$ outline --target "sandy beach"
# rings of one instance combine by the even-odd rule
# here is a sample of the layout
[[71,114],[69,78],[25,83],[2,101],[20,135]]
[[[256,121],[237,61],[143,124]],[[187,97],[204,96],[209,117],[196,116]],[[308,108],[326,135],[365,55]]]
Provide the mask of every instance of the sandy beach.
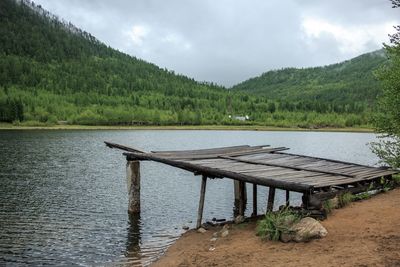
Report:
[[321,222],[329,232],[326,238],[305,243],[285,243],[269,241],[261,241],[255,233],[256,223],[252,222],[239,225],[233,225],[228,236],[224,238],[220,238],[215,242],[211,242],[214,233],[222,228],[217,226],[204,233],[199,233],[194,230],[186,232],[175,244],[171,246],[163,257],[153,264],[153,266],[287,266],[400,266],[400,187],[391,191],[379,194],[369,199],[355,202],[344,208],[332,211],[327,220]]

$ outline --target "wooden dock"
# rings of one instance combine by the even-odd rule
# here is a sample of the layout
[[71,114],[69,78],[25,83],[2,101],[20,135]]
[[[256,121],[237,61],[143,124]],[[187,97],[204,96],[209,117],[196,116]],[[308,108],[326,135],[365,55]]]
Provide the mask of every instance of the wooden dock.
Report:
[[310,210],[316,210],[321,209],[322,201],[329,199],[346,192],[358,193],[381,187],[383,180],[390,181],[393,175],[400,171],[383,167],[379,168],[358,164],[315,157],[294,154],[283,152],[289,149],[285,147],[273,148],[267,145],[261,146],[251,146],[247,145],[197,150],[173,151],[156,151],[146,152],[120,145],[106,142],[107,146],[124,150],[128,165],[134,162],[139,167],[137,162],[148,160],[162,163],[189,171],[202,177],[201,193],[199,207],[199,218],[197,226],[201,224],[207,178],[229,178],[236,181],[235,197],[239,202],[239,214],[244,215],[245,205],[245,187],[247,182],[253,185],[253,215],[257,215],[257,186],[265,186],[269,187],[267,206],[267,211],[272,211],[273,207],[276,188],[286,190],[286,204],[289,205],[289,197],[290,191],[303,193],[303,208]]

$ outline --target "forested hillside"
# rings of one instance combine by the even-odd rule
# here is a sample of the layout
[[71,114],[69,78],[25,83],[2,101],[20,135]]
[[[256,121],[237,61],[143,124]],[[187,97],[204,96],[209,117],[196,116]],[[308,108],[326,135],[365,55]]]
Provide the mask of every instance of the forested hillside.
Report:
[[258,95],[264,95],[274,99],[284,99],[292,103],[297,103],[297,105],[320,105],[320,111],[325,110],[330,104],[334,103],[347,105],[351,112],[371,108],[376,102],[377,97],[381,92],[380,83],[375,79],[374,72],[388,60],[383,49],[365,54],[344,62],[321,67],[307,68],[300,69],[294,68],[287,68],[280,70],[269,71],[258,77],[252,78],[233,87],[232,90],[237,91],[249,92]]
[[[0,0],[0,121],[29,125],[65,123],[74,124],[105,125],[153,124],[158,125],[207,124],[254,124],[278,126],[319,127],[336,127],[365,125],[369,123],[369,102],[373,103],[376,93],[375,84],[366,72],[353,74],[353,88],[346,88],[346,95],[339,94],[343,88],[325,87],[330,80],[332,85],[336,73],[330,70],[336,65],[323,68],[329,78],[321,78],[322,69],[318,68],[307,70],[308,75],[321,90],[315,90],[295,75],[298,70],[291,69],[284,71],[285,75],[277,75],[275,83],[270,86],[270,93],[260,97],[240,91],[245,83],[239,85],[232,90],[206,82],[199,82],[110,48],[91,35],[60,19],[28,0]],[[305,98],[291,96],[294,86],[300,91],[319,91],[320,95],[304,93]],[[385,58],[375,55],[375,61],[371,62],[371,69],[375,67],[375,62],[383,62]],[[348,101],[347,95],[361,96],[356,102]],[[234,119],[234,117],[248,115],[251,120],[243,121]],[[338,72],[346,65],[337,64]],[[364,91],[364,83],[370,86]],[[360,62],[361,67],[366,63]],[[347,72],[352,73],[350,67]]]

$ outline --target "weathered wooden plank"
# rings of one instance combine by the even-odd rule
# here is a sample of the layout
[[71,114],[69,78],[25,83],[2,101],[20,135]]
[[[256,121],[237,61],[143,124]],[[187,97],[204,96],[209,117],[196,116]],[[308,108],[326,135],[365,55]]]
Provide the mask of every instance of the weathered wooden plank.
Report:
[[391,174],[395,173],[391,170],[380,170],[374,169],[376,170],[368,170],[356,172],[353,174],[356,176],[382,176]]
[[296,167],[288,165],[280,164],[267,163],[263,162],[253,161],[243,160],[235,158],[229,157],[221,156],[221,158],[228,159],[236,160],[239,161],[251,164],[255,164],[268,165],[277,167],[288,168],[298,170],[303,170],[307,171],[324,173],[328,174],[337,175],[341,175],[351,177],[353,177],[353,175],[344,174],[342,173],[332,172],[328,171],[318,170],[307,168]]
[[262,154],[248,155],[244,155],[240,157],[241,159],[250,160],[262,160],[267,159],[265,160],[274,159],[279,159],[288,158],[292,158],[292,156],[290,156],[282,154],[270,153],[265,153],[267,154]]
[[214,159],[219,157],[220,156],[235,156],[259,154],[265,153],[269,153],[279,151],[287,150],[288,148],[281,147],[275,148],[264,148],[250,147],[247,149],[242,149],[235,151],[232,152],[228,151],[224,152],[220,152],[214,153],[216,152],[202,153],[188,153],[184,152],[180,153],[161,153],[163,152],[154,153],[158,155],[156,156],[161,156],[167,158],[179,160],[178,159],[188,160],[205,159]]
[[364,177],[362,178],[356,178],[347,180],[345,179],[329,181],[316,183],[307,183],[309,184],[313,184],[314,188],[322,188],[332,186],[336,186],[354,184],[358,182],[367,181],[368,181],[376,179],[377,177],[366,178]]
[[265,154],[273,152],[288,150],[290,148],[282,147],[279,147],[275,148],[267,148],[255,149],[246,151],[242,151],[229,153],[225,153],[222,155],[227,156],[236,157],[240,156],[249,155],[261,154]]
[[305,164],[309,162],[309,159],[305,159],[300,157],[284,157],[286,158],[281,158],[275,159],[271,158],[261,159],[257,160],[257,161],[269,163],[274,163],[279,164],[286,163],[290,163],[290,165],[293,165],[299,163],[303,163]]
[[344,177],[340,178],[332,179],[332,177],[325,177],[315,176],[314,179],[304,179],[300,178],[296,179],[289,179],[284,181],[293,182],[298,182],[304,184],[310,184],[314,186],[315,187],[324,187],[328,185],[345,184],[353,183],[357,181],[359,181],[352,178],[348,178]]
[[[244,162],[251,164],[260,164],[268,166],[273,166],[286,168],[290,168],[296,170],[309,170],[306,168],[304,168],[296,166],[297,165],[292,163],[297,163],[300,165],[304,163],[303,159],[299,158],[298,158],[294,160],[293,161],[289,159],[280,160],[274,161],[276,160],[242,160],[242,158],[238,158]],[[285,162],[288,164],[283,164]],[[317,170],[320,171],[322,170]]]
[[348,164],[335,163],[331,163],[326,161],[310,164],[308,164],[301,167],[321,168],[324,168],[331,171],[334,170],[341,171],[339,172],[344,172],[348,173],[355,170],[361,170],[372,169],[362,166],[356,166]]
[[[231,168],[232,171],[236,171],[240,173],[252,174],[256,175],[259,173],[270,173],[276,171],[281,172],[285,170],[287,173],[287,171],[294,172],[294,170],[290,170],[278,167],[269,166],[259,165],[252,166],[254,167],[238,168]],[[259,166],[258,168],[255,166]]]
[[248,173],[249,175],[266,178],[277,179],[282,179],[280,178],[287,180],[291,177],[296,178],[301,178],[305,176],[309,176],[313,175],[317,176],[322,174],[320,173],[309,172],[303,171],[298,171],[290,169],[280,168],[280,169],[268,171],[268,172],[261,171]]
[[[253,151],[257,151],[262,149],[266,149],[267,150],[268,145],[263,145],[259,146],[242,146],[226,147],[206,149],[194,150],[167,151],[153,151],[151,152],[158,155],[156,156],[171,157],[181,157],[188,156],[186,157],[207,156],[215,156],[221,154],[239,153],[243,152],[244,153]],[[272,151],[274,151],[273,148]]]
[[292,190],[290,191],[303,192],[313,188],[310,186],[301,184],[286,182],[277,181],[272,179],[255,177],[250,175],[242,174],[230,171],[196,165],[194,164],[181,161],[176,161],[156,156],[156,154],[150,153],[124,153],[128,160],[151,160],[163,163],[180,168],[193,172],[197,172],[209,175],[213,177],[226,177],[246,182],[253,183],[266,186],[272,186],[278,188]]
[[161,154],[197,154],[201,153],[204,154],[208,154],[219,153],[228,151],[232,152],[233,151],[239,151],[243,149],[250,148],[250,146],[248,145],[240,145],[238,146],[223,147],[215,148],[204,149],[190,150],[182,150],[162,151],[151,151],[152,153]]
[[105,143],[107,147],[111,148],[115,148],[125,151],[132,152],[145,153],[145,152],[138,149],[133,148],[118,144],[110,142],[104,141],[104,143]]
[[376,177],[376,178],[388,175],[391,175],[400,173],[400,171],[394,170],[386,170],[388,171],[384,171],[371,175],[372,176],[368,175],[364,175],[367,177]]
[[[198,165],[204,165],[211,164],[209,165],[224,164],[230,164],[234,163],[233,161],[225,159],[219,158],[213,158],[215,159],[210,159],[192,160],[181,159],[178,161],[185,162]],[[175,159],[171,159],[169,160],[173,160]]]
[[[353,194],[355,194],[367,191],[368,190],[372,187],[371,186],[368,182],[368,184],[355,186],[356,187],[350,187],[345,189],[337,190],[333,190],[326,192],[317,193],[313,194],[313,198],[314,198],[318,199],[322,201],[333,198],[334,197],[339,194],[343,194],[347,192],[349,192]],[[372,189],[380,188],[381,187],[379,184],[378,186],[374,186]]]
[[199,166],[214,168],[219,169],[229,169],[235,167],[241,168],[240,167],[242,166],[238,164],[233,163],[235,162],[230,162],[228,163],[219,163],[221,164],[216,163],[212,163],[196,164]]
[[[328,160],[325,158],[323,158],[312,156],[301,155],[292,153],[282,152],[276,152],[274,153],[281,154],[290,155],[294,156],[298,156],[310,158],[322,160]],[[349,162],[341,161],[339,160],[329,159],[330,162],[334,162],[339,163],[349,164]],[[368,167],[370,167],[370,166],[354,163],[350,163],[353,165]]]

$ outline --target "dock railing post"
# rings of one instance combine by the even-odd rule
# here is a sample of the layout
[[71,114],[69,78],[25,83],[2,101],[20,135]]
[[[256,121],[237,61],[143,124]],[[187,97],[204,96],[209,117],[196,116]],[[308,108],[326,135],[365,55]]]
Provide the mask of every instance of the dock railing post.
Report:
[[202,178],[201,188],[200,195],[199,205],[198,212],[198,216],[197,221],[196,228],[200,228],[201,226],[202,219],[203,213],[205,196],[206,188],[207,176],[203,175]]
[[128,212],[131,213],[139,213],[140,211],[140,162],[135,160],[133,161],[128,160],[127,162],[126,169],[126,173],[127,185],[129,201],[128,204]]

